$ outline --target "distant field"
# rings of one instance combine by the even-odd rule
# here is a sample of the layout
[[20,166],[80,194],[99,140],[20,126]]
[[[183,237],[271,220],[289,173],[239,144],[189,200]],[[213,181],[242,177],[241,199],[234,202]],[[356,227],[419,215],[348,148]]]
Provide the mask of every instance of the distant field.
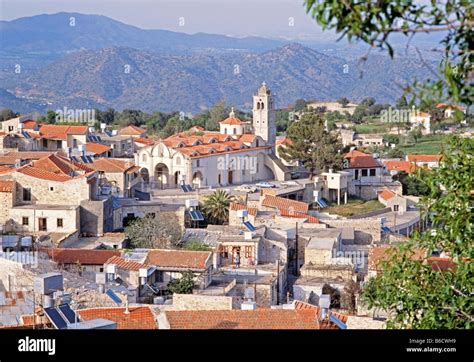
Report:
[[407,154],[440,154],[443,142],[448,137],[445,135],[432,135],[430,136],[426,136],[419,140],[417,144],[404,145],[400,145],[396,148],[398,148]]
[[365,134],[370,133],[387,133],[390,129],[390,124],[384,123],[374,123],[372,124],[359,124],[355,126],[355,129],[357,133]]
[[335,214],[346,217],[363,214],[386,207],[377,200],[372,200],[366,201],[358,199],[349,199],[347,204],[343,204],[339,205],[333,203],[329,207],[322,210],[322,212],[327,212],[331,214]]

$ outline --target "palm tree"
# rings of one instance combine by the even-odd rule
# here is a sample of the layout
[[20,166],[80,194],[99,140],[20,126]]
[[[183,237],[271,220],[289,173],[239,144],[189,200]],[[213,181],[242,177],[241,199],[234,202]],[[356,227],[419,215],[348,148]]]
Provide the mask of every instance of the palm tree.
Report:
[[202,210],[210,222],[216,224],[225,224],[228,220],[229,209],[230,203],[234,201],[235,197],[223,190],[217,190],[207,197],[203,203]]

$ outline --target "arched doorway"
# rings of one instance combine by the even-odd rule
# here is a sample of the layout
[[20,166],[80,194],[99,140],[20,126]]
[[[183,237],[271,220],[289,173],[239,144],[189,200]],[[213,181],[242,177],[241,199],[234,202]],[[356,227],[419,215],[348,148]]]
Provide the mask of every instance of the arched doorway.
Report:
[[168,167],[164,164],[160,163],[156,165],[155,170],[155,178],[157,183],[157,187],[162,189],[167,187],[169,182],[169,171]]
[[145,184],[149,184],[150,180],[149,172],[147,168],[141,168],[140,173],[142,179]]
[[202,173],[199,171],[198,171],[194,173],[192,183],[193,181],[193,187],[196,188],[200,188],[202,186],[202,182],[203,178]]
[[233,184],[233,171],[229,170],[228,173],[228,184],[231,185]]

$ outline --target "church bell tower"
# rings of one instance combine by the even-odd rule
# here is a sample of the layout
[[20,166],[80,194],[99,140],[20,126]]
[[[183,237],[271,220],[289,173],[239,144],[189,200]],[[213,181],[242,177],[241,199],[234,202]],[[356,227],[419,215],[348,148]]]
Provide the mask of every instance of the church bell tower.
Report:
[[267,87],[264,81],[253,98],[253,126],[255,135],[260,136],[268,145],[272,146],[273,151],[275,152],[276,132],[274,100],[269,88]]

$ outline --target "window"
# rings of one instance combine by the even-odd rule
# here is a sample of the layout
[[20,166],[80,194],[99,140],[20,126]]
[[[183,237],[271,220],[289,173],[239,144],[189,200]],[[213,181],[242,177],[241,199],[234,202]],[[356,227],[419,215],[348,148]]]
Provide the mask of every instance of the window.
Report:
[[[57,143],[57,148],[60,149],[62,148],[62,141],[58,140]],[[77,146],[77,140],[76,142],[76,148]]]
[[[73,139],[73,148],[77,148],[78,147],[78,143],[77,139]],[[60,141],[58,141],[58,148],[60,147],[59,144],[59,142],[62,142]]]
[[29,218],[27,217],[22,217],[22,225],[27,226],[29,225]]
[[399,205],[393,205],[393,210],[395,211],[399,211]]
[[31,189],[29,188],[24,188],[23,191],[23,201],[31,201]]
[[245,246],[244,250],[244,254],[246,258],[248,258],[252,257],[252,247],[250,246]]
[[156,282],[161,283],[163,282],[163,272],[161,271],[157,271],[156,274]]
[[370,169],[370,176],[376,176],[376,169]]
[[8,126],[8,130],[9,132],[13,132],[14,131],[14,127],[12,126]]
[[148,213],[147,212],[146,217],[152,218],[155,218],[156,217],[156,213],[152,212]]
[[235,129],[237,128],[233,128],[233,134],[235,135],[237,130]]
[[363,169],[362,172],[362,177],[368,176],[368,170],[367,169]]
[[61,218],[57,218],[57,226],[58,228],[62,228],[63,226],[63,219]]
[[196,167],[200,167],[200,160],[196,160]]
[[52,186],[50,186],[49,189],[50,191],[54,191],[54,187]]

